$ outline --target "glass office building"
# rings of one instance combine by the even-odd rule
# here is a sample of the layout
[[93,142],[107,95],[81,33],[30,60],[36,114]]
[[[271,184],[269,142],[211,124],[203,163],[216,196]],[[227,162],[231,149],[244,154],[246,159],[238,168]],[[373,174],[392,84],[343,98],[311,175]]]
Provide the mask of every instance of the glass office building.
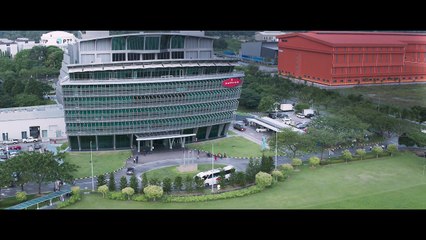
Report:
[[234,71],[236,60],[216,57],[213,53],[213,38],[203,36],[180,33],[140,33],[132,34],[109,36],[78,40],[76,44],[70,46],[65,53],[59,81],[61,87],[58,92],[64,107],[66,130],[71,149],[75,151],[137,148],[139,152],[145,149],[183,147],[185,143],[217,138],[225,136],[237,109],[242,85],[243,73]]

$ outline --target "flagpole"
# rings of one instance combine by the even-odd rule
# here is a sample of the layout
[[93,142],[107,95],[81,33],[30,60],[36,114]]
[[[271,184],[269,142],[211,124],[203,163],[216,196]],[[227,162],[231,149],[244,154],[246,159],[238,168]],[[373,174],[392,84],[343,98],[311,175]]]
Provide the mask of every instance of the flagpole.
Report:
[[213,194],[214,189],[213,176],[214,162],[214,157],[213,142],[212,144],[212,174],[211,172],[212,176],[211,174],[212,182],[212,187],[211,191]]

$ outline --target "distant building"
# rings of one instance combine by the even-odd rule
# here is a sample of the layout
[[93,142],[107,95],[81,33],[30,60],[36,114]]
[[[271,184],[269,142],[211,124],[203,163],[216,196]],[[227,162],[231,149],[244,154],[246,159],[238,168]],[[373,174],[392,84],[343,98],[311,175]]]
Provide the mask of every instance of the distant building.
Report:
[[27,38],[19,38],[16,40],[11,40],[3,38],[1,39],[0,40],[0,51],[4,54],[8,55],[13,58],[17,53],[21,51],[26,49],[30,49],[36,45],[35,41],[31,41]]
[[78,34],[78,38],[81,39],[89,39],[93,38],[106,37],[110,35],[110,31],[79,31]]
[[199,32],[195,34],[176,32],[149,32],[78,39],[77,43],[70,45],[65,53],[59,79],[58,97],[64,105],[66,129],[71,150],[78,151],[91,149],[96,150],[136,148],[140,152],[145,149],[154,149],[184,147],[186,143],[225,137],[233,119],[241,92],[244,72],[233,72],[238,60],[216,57],[213,53],[213,38],[204,36]]
[[262,42],[278,42],[278,40],[276,36],[280,35],[285,34],[285,32],[275,31],[265,31],[261,32],[256,32],[255,35],[255,41]]
[[266,31],[262,32],[256,32],[255,37],[255,42],[246,42],[241,44],[240,56],[242,60],[260,63],[269,64],[273,64],[273,65],[277,64],[278,56],[278,51],[277,40],[276,36],[279,35],[285,34],[284,32],[274,31]]
[[66,138],[65,131],[65,126],[64,113],[62,105],[43,105],[41,106],[22,107],[14,108],[6,108],[0,109],[0,127],[1,141],[4,141],[14,139],[22,139],[30,137],[39,138],[43,141],[46,141]]
[[426,35],[418,33],[371,32],[370,32],[313,32],[288,34],[279,36],[278,70],[280,75],[291,76],[301,80],[327,86],[341,86],[371,84],[402,83],[426,82]]
[[64,49],[70,44],[74,44],[76,41],[76,37],[72,34],[67,32],[61,31],[52,31],[54,32],[49,32],[42,35],[40,41],[40,45],[45,46],[56,46],[60,48]]

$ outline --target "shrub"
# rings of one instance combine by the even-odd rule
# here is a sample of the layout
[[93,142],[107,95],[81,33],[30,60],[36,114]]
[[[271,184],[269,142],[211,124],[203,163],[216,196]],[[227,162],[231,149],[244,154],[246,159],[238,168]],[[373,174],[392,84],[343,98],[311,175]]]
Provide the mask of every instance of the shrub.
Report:
[[256,185],[263,188],[269,186],[271,186],[272,182],[272,176],[270,174],[262,172],[258,172],[255,177],[255,181]]
[[252,186],[247,188],[234,191],[231,191],[218,194],[214,194],[195,196],[168,196],[163,200],[166,202],[198,202],[214,200],[227,199],[238,197],[241,197],[260,192],[265,188],[257,186],[256,186]]
[[284,179],[284,175],[281,171],[275,170],[273,172],[272,170],[272,175],[275,179],[279,181],[283,181]]
[[99,187],[107,184],[106,180],[104,175],[103,174],[98,176],[97,177],[97,187]]
[[181,191],[179,190],[181,190],[183,185],[182,182],[182,177],[180,176],[176,176],[174,182],[174,186],[175,190]]
[[281,164],[278,168],[280,171],[285,172],[290,172],[294,170],[293,166],[292,165],[287,163],[288,164]]
[[149,184],[147,185],[154,185],[161,186],[161,183],[159,179],[157,178],[151,178],[151,180],[150,178],[148,182]]
[[116,190],[115,177],[113,172],[111,172],[109,178],[109,182],[108,187],[110,192],[112,192]]
[[311,167],[315,168],[318,164],[319,166],[320,160],[318,157],[312,156],[314,157],[310,157],[309,159],[309,163],[311,166]]
[[152,199],[154,202],[157,199],[162,197],[163,193],[163,189],[159,186],[153,185],[149,185],[148,187],[144,188],[144,191],[145,195],[148,199]]
[[185,190],[188,192],[192,192],[193,188],[193,178],[192,178],[188,175],[187,177],[186,175],[185,182]]
[[116,200],[126,200],[126,199],[123,193],[121,192],[109,192],[109,194],[107,195],[109,199]]
[[298,167],[298,166],[302,165],[302,160],[299,158],[293,158],[292,161],[292,165],[295,166],[293,167],[297,169]]
[[389,144],[391,145],[388,145],[387,150],[391,155],[392,158],[393,154],[397,152],[398,150],[397,145],[393,144]]
[[345,150],[342,152],[342,156],[343,158],[346,162],[346,163],[350,160],[352,160],[352,154],[349,150]]
[[195,189],[200,192],[202,192],[204,189],[204,180],[201,178],[197,176],[194,179],[195,185]]
[[120,179],[120,190],[124,189],[124,188],[128,187],[128,185],[127,178],[124,176],[123,175]]
[[163,181],[163,191],[166,193],[170,193],[172,188],[172,182],[170,178],[166,177]]
[[142,202],[147,202],[148,200],[148,199],[145,195],[141,194],[139,195],[133,195],[132,200]]
[[260,171],[268,173],[272,173],[270,172],[275,168],[273,159],[270,155],[269,157],[262,155],[262,156],[260,164]]
[[128,200],[130,200],[131,196],[135,193],[134,189],[130,187],[125,187],[127,188],[122,189],[122,193],[128,197]]
[[378,146],[374,146],[372,150],[375,155],[376,153],[376,158],[378,158],[379,154],[383,153],[383,151],[382,147]]
[[72,194],[75,195],[80,195],[80,187],[78,186],[74,186],[72,187],[71,188]]
[[359,157],[360,155],[361,161],[366,154],[366,151],[363,149],[357,149],[356,152],[356,153]]
[[249,161],[249,163],[246,170],[246,180],[251,183],[255,181],[255,177],[256,175],[260,170],[260,164],[258,160],[253,160],[252,157]]
[[104,199],[105,197],[105,196],[109,191],[108,187],[107,185],[103,185],[98,187],[98,192],[102,193]]
[[26,200],[27,199],[27,195],[26,192],[22,191],[18,192],[16,194],[16,200],[20,202],[22,202]]
[[130,178],[130,182],[129,186],[134,189],[135,193],[138,193],[139,192],[139,188],[138,183],[136,176],[132,175]]

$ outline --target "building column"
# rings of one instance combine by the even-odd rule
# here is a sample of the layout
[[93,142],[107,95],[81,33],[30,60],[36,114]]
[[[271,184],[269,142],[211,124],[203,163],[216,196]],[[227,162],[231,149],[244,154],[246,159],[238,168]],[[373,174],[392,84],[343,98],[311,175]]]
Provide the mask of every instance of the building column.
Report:
[[209,135],[211,131],[212,126],[208,126],[206,132],[205,140],[206,138],[206,141],[209,137]]
[[183,149],[185,146],[185,138],[183,137],[181,137],[181,143],[183,145],[181,145]]
[[[197,139],[196,135],[192,137],[192,141],[195,142],[197,141]],[[195,128],[194,127],[193,132],[195,134],[197,134],[198,128],[199,127]]]
[[133,134],[131,134],[130,147],[132,150],[133,148]]
[[98,137],[96,134],[95,136],[96,150],[97,152],[99,150],[98,143]]
[[116,150],[116,135],[113,135],[113,149]]
[[223,131],[225,124],[220,124],[219,126],[219,130],[217,136],[218,137],[220,137],[222,131]]
[[[232,123],[226,123],[225,125],[224,123],[225,132],[226,132],[228,131],[231,124]],[[225,133],[225,134],[226,134],[226,133]]]
[[137,140],[138,149],[138,153],[140,153],[140,141]]
[[80,136],[77,136],[78,144],[78,148],[80,152],[81,150],[81,145],[80,140]]
[[153,149],[153,140],[150,140],[150,151],[154,150]]

